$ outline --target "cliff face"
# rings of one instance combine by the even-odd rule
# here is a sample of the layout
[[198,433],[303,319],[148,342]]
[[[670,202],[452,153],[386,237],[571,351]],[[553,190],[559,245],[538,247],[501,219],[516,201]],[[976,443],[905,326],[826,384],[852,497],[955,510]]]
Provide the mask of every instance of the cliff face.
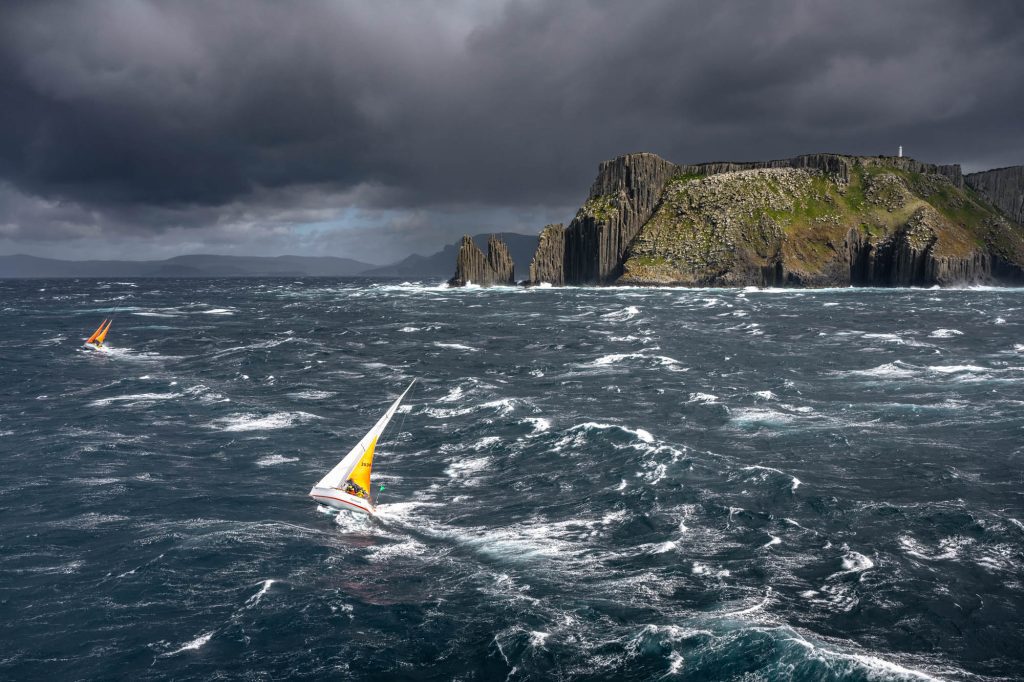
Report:
[[611,283],[622,274],[622,259],[627,247],[652,214],[669,179],[678,173],[678,167],[653,154],[642,153],[627,155],[601,164],[587,201],[577,213],[565,233],[564,280],[568,284]]
[[[959,165],[933,165],[902,157],[859,157],[835,154],[811,154],[780,160],[749,162],[718,162],[677,166],[653,154],[640,153],[603,162],[586,201],[568,227],[546,226],[530,267],[529,283],[682,285],[687,286],[904,286],[998,281],[1024,283],[1024,166],[962,176]],[[506,278],[506,271],[466,247],[453,282],[488,282],[490,278]]]
[[489,238],[487,256],[478,248],[469,235],[465,235],[462,240],[457,258],[455,276],[447,283],[451,286],[463,286],[470,283],[486,286],[493,285],[515,285],[514,266],[506,244],[494,234]]
[[965,184],[959,164],[947,165],[924,164],[908,157],[854,157],[838,154],[824,153],[803,155],[787,159],[750,162],[713,162],[679,166],[679,173],[683,175],[709,175],[746,170],[782,168],[802,168],[820,171],[844,183],[849,182],[851,170],[855,165],[885,167],[921,174],[942,175],[960,189]]
[[538,239],[538,245],[529,270],[529,284],[535,284],[547,283],[557,286],[565,284],[565,271],[564,267],[565,247],[565,228],[561,223],[545,226]]
[[977,200],[956,183],[962,180],[957,167],[928,166],[907,158],[812,155],[781,162],[766,162],[750,169],[726,170],[731,167],[754,164],[709,164],[685,167],[666,187],[659,207],[628,248],[621,283],[699,286],[848,286],[908,286],[1020,279],[1024,262],[1024,235],[984,201]]
[[1019,225],[1024,225],[1024,166],[1010,167],[969,174],[965,177],[965,181],[968,186],[979,193]]

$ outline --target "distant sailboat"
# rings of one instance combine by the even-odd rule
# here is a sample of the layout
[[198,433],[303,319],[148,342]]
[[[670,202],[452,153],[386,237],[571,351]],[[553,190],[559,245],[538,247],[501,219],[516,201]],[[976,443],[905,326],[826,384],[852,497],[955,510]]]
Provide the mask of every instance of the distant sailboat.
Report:
[[90,345],[98,349],[102,347],[105,339],[112,323],[112,319],[110,320],[105,319],[101,324],[85,342],[86,345]]
[[373,427],[332,470],[325,475],[310,491],[309,496],[325,506],[340,510],[357,510],[371,515],[376,511],[371,500],[371,475],[374,452],[378,439],[396,412],[401,402],[415,383],[415,378],[407,389],[397,398]]

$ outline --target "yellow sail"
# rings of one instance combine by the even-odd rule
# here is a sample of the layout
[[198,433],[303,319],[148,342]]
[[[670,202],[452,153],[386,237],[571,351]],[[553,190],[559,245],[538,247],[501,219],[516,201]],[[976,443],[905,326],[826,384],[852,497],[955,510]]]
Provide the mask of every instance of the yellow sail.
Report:
[[104,341],[112,323],[112,319],[94,340],[98,344],[102,344]]
[[350,475],[348,480],[356,485],[368,494],[370,490],[370,481],[375,445],[378,438],[373,438],[369,445]]
[[108,320],[104,319],[96,330],[92,334],[87,340],[86,343],[91,343],[95,341],[100,334],[106,324],[107,324]]

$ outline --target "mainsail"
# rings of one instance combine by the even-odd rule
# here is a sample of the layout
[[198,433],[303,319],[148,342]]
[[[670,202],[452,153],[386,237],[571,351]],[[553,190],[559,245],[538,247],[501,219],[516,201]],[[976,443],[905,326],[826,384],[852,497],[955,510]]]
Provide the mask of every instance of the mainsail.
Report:
[[100,336],[101,332],[105,335],[104,326],[108,324],[108,320],[104,319],[99,326],[93,333],[86,341],[87,344],[92,343]]
[[110,320],[105,327],[99,334],[95,339],[95,343],[99,344],[103,343],[106,337],[112,323],[112,320]]
[[310,496],[321,497],[315,494],[317,489],[332,489],[340,491],[349,484],[355,484],[357,490],[362,491],[365,496],[369,494],[374,451],[377,441],[396,412],[401,402],[415,383],[415,378],[403,393],[395,400],[384,414],[376,423],[339,463],[322,478],[310,492]]

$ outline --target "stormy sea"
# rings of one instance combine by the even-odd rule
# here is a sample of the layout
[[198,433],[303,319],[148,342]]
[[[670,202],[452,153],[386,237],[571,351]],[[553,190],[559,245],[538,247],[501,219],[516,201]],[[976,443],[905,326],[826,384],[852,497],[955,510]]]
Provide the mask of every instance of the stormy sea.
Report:
[[[0,679],[731,680],[998,680],[1024,677],[1024,289],[812,290],[584,288],[446,288],[435,284],[329,279],[1,281],[4,332],[0,348]],[[329,514],[306,496],[313,484],[355,444],[413,378],[420,379],[377,447],[374,478],[379,515]],[[110,316],[114,320],[103,352],[83,348],[84,337]]]

